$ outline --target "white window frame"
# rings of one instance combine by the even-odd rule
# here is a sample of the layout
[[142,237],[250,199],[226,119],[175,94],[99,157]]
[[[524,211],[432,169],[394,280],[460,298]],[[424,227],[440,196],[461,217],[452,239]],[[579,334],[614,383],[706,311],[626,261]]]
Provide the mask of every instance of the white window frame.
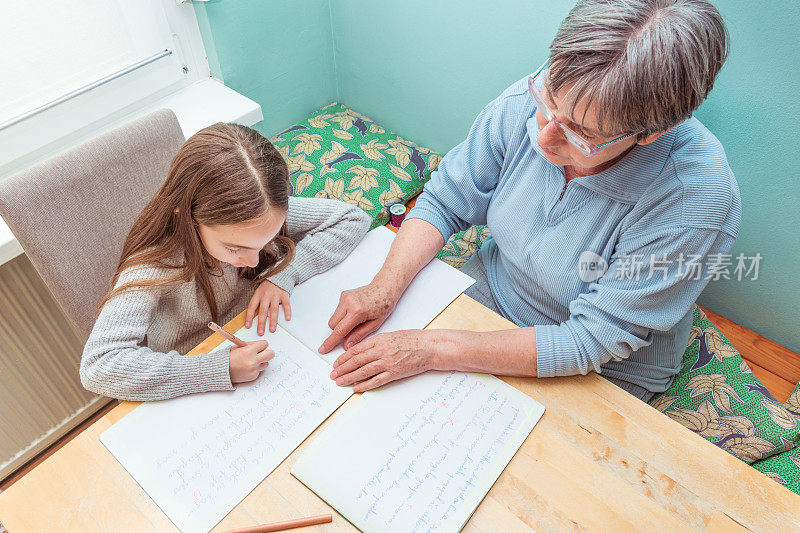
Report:
[[[174,0],[160,0],[167,23],[173,35],[171,53],[168,57],[156,60],[14,123],[0,130],[0,180],[56,153],[89,139],[128,116],[135,115],[147,106],[200,80],[209,79],[210,73],[206,55],[194,10],[190,2],[178,3]],[[176,64],[185,71],[179,80],[153,93],[151,88],[166,76],[174,77]],[[146,87],[146,94],[141,94]]]

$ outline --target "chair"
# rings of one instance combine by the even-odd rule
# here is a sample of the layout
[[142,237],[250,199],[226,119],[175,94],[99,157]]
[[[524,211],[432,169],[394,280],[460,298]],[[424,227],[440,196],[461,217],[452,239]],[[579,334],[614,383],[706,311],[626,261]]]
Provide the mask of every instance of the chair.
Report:
[[159,110],[55,156],[20,173],[0,181],[0,214],[13,232],[33,265],[84,341],[88,338],[96,318],[98,304],[110,288],[110,282],[119,261],[124,240],[136,218],[164,181],[173,158],[185,140],[173,111]]

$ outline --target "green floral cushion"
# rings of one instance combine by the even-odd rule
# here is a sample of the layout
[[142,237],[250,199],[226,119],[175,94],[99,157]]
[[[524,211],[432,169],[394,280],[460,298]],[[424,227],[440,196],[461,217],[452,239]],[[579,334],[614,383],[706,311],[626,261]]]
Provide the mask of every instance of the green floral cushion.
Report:
[[[785,486],[794,492],[800,494],[800,449],[796,445],[792,447],[787,442],[786,450],[782,453],[777,454],[766,459],[754,462],[752,466],[766,475],[775,481]],[[783,404],[786,409],[800,420],[800,383],[798,383],[788,400]]]
[[370,119],[340,103],[332,103],[312,113],[308,118],[288,128],[270,140],[287,160],[294,196],[332,198],[359,206],[373,217],[373,228],[386,223],[389,219],[388,206],[394,203],[404,203],[420,192],[441,160],[441,155],[405,139],[375,123]]
[[800,448],[795,447],[763,460],[757,461],[751,465],[775,481],[785,486],[794,492],[800,494]]
[[792,448],[798,437],[800,423],[766,388],[752,373],[747,364],[736,350],[699,308],[695,306],[689,343],[683,357],[683,368],[666,391],[654,397],[649,404],[748,464]]
[[790,412],[796,416],[800,418],[800,381],[790,395],[787,401],[784,403],[784,407]]
[[480,247],[490,234],[489,229],[484,225],[472,226],[466,230],[457,233],[451,236],[443,248],[435,256],[455,268],[460,269],[466,262]]

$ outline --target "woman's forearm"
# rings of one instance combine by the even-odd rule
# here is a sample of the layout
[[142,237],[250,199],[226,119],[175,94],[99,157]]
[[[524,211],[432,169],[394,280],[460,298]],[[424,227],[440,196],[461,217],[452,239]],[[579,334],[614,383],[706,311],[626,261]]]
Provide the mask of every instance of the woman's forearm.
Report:
[[430,223],[421,219],[409,219],[403,223],[392,245],[388,256],[381,269],[372,282],[392,291],[398,298],[407,288],[421,269],[427,265],[444,245],[444,240],[440,232]]
[[534,327],[524,327],[515,329],[484,332],[477,332],[457,330],[429,330],[432,337],[433,355],[433,367],[438,370],[453,370],[469,372],[479,372],[500,375],[530,377],[537,376],[536,332]]
[[[435,369],[483,372],[501,375],[526,376],[536,376],[536,335],[533,327],[500,331],[476,332],[457,330],[430,330],[431,340],[434,347],[434,363]],[[389,255],[373,282],[389,290],[399,298],[422,268],[429,263],[444,244],[444,239],[435,226],[422,219],[409,219],[404,222],[393,243]]]
[[328,322],[332,332],[319,348],[320,353],[327,353],[343,340],[346,350],[379,328],[388,317],[413,279],[425,265],[427,265],[443,245],[443,236],[431,223],[418,219],[410,219],[405,222],[393,242],[389,253],[382,267],[370,284],[342,292],[338,306]]

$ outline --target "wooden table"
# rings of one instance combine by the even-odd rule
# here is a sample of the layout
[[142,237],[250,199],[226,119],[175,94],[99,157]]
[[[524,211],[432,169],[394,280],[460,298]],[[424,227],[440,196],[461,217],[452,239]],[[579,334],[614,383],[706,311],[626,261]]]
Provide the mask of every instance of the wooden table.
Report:
[[[800,497],[595,374],[577,377],[544,379],[503,378],[546,406],[546,412],[469,521],[464,531],[480,532],[508,531],[637,530],[674,531],[691,529],[714,531],[800,531]],[[98,440],[100,434],[139,404],[126,401],[103,417],[0,495],[0,521],[13,533],[48,530],[101,531],[175,531],[172,523]],[[333,511],[334,521],[312,531],[353,531],[352,526],[288,472],[299,454],[354,398],[349,400],[218,524],[216,531]],[[510,328],[514,325],[462,294],[427,327],[487,330]],[[223,340],[215,333],[191,353],[207,353]],[[225,327],[233,332],[243,325],[243,313]]]

